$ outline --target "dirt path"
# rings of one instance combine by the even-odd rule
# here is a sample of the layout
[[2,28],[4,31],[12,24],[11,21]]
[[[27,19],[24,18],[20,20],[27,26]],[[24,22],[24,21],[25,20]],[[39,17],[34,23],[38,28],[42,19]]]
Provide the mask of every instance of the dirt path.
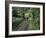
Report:
[[28,30],[28,22],[29,21],[25,20],[20,24],[19,25],[18,31]]

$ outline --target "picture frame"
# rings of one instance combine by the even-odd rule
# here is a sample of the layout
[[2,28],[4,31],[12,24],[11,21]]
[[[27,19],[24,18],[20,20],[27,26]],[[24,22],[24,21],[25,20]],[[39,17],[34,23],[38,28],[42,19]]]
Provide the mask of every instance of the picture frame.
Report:
[[[5,37],[21,37],[21,36],[39,36],[39,35],[45,35],[45,3],[41,3],[41,2],[24,2],[24,1],[5,1]],[[19,25],[23,27],[20,27],[18,26],[17,28],[19,29],[16,30],[16,27],[15,30],[13,29],[15,26],[13,25],[13,23],[15,21],[16,22],[16,20],[13,20],[15,16],[16,18],[17,19],[16,15],[13,15],[13,10],[15,10],[16,11],[17,10],[17,12],[15,13],[16,14],[17,12],[19,13],[21,11],[20,9],[24,10],[23,9],[26,9],[27,10],[27,12],[30,12],[28,11],[28,8],[29,10],[32,10],[32,11],[35,10],[35,11],[37,10],[38,11],[39,10],[39,13],[38,12],[36,12],[36,17],[37,17],[37,13],[38,13],[38,15],[39,16],[38,19],[41,19],[39,21],[40,24],[39,24],[39,27],[36,25],[35,28],[32,26],[32,30],[29,29],[28,30],[26,29],[25,31],[24,28],[21,28],[24,27],[25,25],[23,25],[24,24],[24,21],[23,24]],[[25,19],[25,17],[27,18],[28,17],[28,13],[27,14],[24,13],[24,15],[23,16],[25,16],[23,17]],[[34,14],[33,16],[35,15],[35,13],[33,12],[32,13],[29,13],[30,15],[32,15],[32,13]],[[33,21],[33,25],[35,23],[35,21]],[[25,21],[25,24],[28,24],[26,23],[27,21]],[[28,25],[30,27],[30,24]],[[20,11],[18,12],[19,9]],[[20,15],[22,17],[22,15]],[[18,19],[20,19],[19,17]],[[25,28],[27,28],[26,26]],[[25,10],[23,11],[24,12]],[[18,22],[16,24],[18,23]],[[37,28],[35,29],[35,28]],[[22,29],[20,30],[20,29]],[[36,10],[35,10],[36,9]],[[37,10],[38,9],[38,10]],[[21,12],[22,13],[22,12]],[[32,16],[31,16],[32,17]],[[29,19],[29,18],[28,19]],[[37,18],[36,18],[37,19]],[[14,27],[13,27],[14,26]],[[37,27],[36,26],[37,26]],[[33,31],[32,31],[33,30]]]

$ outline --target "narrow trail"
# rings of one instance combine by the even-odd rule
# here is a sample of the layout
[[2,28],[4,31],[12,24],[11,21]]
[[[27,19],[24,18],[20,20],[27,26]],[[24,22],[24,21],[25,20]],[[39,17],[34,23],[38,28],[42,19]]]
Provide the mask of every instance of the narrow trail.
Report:
[[28,30],[28,22],[29,21],[25,20],[20,24],[19,25],[18,31]]

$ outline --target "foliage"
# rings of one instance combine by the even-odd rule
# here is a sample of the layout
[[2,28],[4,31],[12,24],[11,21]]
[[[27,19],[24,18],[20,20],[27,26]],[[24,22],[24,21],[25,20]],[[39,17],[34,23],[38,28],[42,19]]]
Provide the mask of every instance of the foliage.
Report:
[[[29,25],[28,26],[28,30],[39,30],[40,28],[40,8],[36,8],[24,7],[13,7],[12,10],[12,17],[15,17],[12,19],[13,21],[13,19],[16,20],[12,22],[12,27],[13,29],[11,30],[17,30],[19,26],[19,24],[21,24],[26,18],[27,20]],[[15,19],[14,19],[14,18],[15,18]]]

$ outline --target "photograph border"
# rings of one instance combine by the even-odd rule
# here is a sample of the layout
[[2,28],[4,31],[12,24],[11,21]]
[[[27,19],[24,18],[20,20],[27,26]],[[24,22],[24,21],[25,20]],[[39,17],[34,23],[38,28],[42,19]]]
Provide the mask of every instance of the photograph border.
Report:
[[[43,21],[43,5],[36,5],[32,4],[34,5],[30,4],[31,5],[27,4],[9,4],[9,35],[14,35],[25,34],[30,34],[39,33],[43,33],[43,23],[42,25]],[[33,30],[31,31],[32,30],[27,31],[29,30],[21,31],[12,31],[12,7],[24,7],[35,8],[39,8],[40,18],[40,30]]]
[[[45,35],[45,3],[37,2],[30,2],[18,1],[5,1],[5,37],[18,37],[29,36],[34,36]],[[32,34],[28,34],[16,35],[8,35],[9,33],[9,29],[8,24],[9,26],[8,22],[9,24],[9,18],[8,20],[9,16],[9,4],[16,4],[14,3],[25,4],[34,4],[39,5],[43,5],[43,33]]]

